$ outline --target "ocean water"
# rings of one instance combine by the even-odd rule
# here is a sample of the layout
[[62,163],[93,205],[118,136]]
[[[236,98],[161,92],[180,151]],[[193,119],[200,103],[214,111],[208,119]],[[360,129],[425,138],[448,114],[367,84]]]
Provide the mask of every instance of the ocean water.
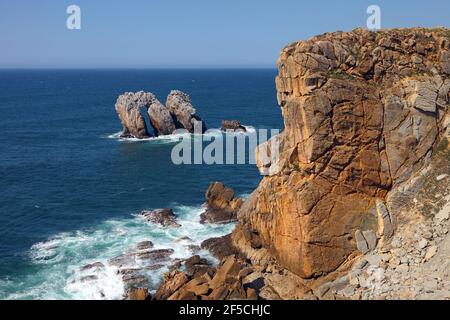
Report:
[[[274,81],[276,70],[1,70],[0,78],[0,299],[122,299],[124,285],[116,269],[108,264],[108,260],[129,250],[140,241],[151,240],[157,248],[173,248],[173,258],[184,258],[192,255],[187,245],[198,244],[205,239],[230,233],[234,224],[216,225],[200,225],[199,220],[206,189],[211,181],[221,181],[233,188],[238,195],[244,196],[252,192],[262,178],[254,165],[174,165],[171,160],[171,150],[179,139],[175,137],[142,141],[122,140],[115,134],[122,129],[113,106],[117,96],[126,91],[144,90],[154,92],[163,103],[170,89],[179,89],[189,93],[198,113],[210,128],[218,128],[222,119],[237,119],[250,128],[283,128],[280,109],[277,105]],[[142,209],[173,208],[182,227],[175,229],[165,229],[146,222],[138,214]],[[91,271],[82,271],[81,267],[92,262],[102,262],[107,267],[95,273],[95,279],[85,280]],[[155,289],[167,267],[148,272],[148,287]],[[200,253],[214,262],[206,251]],[[179,241],[186,236],[191,239]]]

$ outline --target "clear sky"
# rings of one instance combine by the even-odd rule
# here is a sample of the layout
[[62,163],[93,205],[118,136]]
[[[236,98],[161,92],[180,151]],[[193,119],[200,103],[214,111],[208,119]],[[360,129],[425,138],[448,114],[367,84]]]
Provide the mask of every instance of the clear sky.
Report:
[[[350,30],[356,27],[365,27],[367,17],[366,10],[369,4],[378,4],[382,9],[382,28],[421,26],[449,26],[450,0],[400,0],[392,1],[370,0],[315,1],[287,0],[128,0],[27,0],[0,0],[0,68],[57,67],[230,67],[273,67],[281,49],[291,42],[329,31]],[[67,30],[66,25],[66,9],[71,3],[81,7],[81,30]]]

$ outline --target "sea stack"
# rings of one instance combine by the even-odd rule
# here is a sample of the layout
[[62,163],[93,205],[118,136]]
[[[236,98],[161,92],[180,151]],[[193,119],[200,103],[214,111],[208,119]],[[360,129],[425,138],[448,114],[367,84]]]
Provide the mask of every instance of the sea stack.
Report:
[[144,118],[141,112],[141,108],[146,108],[155,96],[153,94],[140,91],[135,93],[131,92],[127,92],[118,97],[115,108],[123,127],[123,130],[121,136],[126,138],[133,137],[140,139],[149,137],[148,129]]
[[177,90],[172,90],[168,96],[166,102],[166,106],[174,118],[175,119],[177,128],[182,128],[187,130],[193,134],[196,128],[196,123],[201,132],[195,132],[198,133],[203,133],[206,131],[206,127],[202,119],[196,115],[196,110],[193,106],[190,99],[189,95],[181,91]]
[[147,119],[152,127],[154,136],[168,135],[173,133],[177,129],[184,129],[192,133],[197,127],[201,134],[206,131],[206,127],[202,119],[196,115],[196,110],[192,105],[190,98],[187,94],[177,90],[173,90],[169,95],[167,99],[167,108],[157,99],[155,95],[149,92],[140,91],[135,93],[129,91],[118,97],[115,108],[122,125],[123,129],[120,137],[143,139],[151,136],[146,123]]

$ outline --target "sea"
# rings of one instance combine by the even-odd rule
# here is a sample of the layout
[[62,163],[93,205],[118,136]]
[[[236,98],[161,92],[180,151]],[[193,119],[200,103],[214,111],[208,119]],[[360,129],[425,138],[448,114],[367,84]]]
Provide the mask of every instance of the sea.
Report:
[[[275,77],[278,72],[274,69],[145,69],[35,70],[0,70],[0,299],[40,299],[48,300],[123,299],[125,286],[117,268],[109,263],[110,259],[130,251],[141,241],[152,241],[156,249],[174,249],[172,259],[183,259],[193,255],[189,247],[200,245],[203,240],[228,234],[233,230],[234,224],[200,224],[199,219],[205,200],[205,191],[211,182],[220,181],[234,189],[236,195],[245,198],[255,189],[262,178],[254,164],[174,164],[171,157],[173,148],[180,140],[180,136],[169,136],[140,140],[119,138],[121,126],[114,107],[117,97],[124,92],[141,90],[153,92],[163,104],[169,92],[175,88],[189,94],[198,114],[217,136],[222,119],[238,119],[250,132],[262,129],[279,129],[283,127],[281,112],[276,100]],[[173,208],[181,228],[165,228],[149,223],[138,213],[148,209]],[[169,262],[162,269],[147,271],[147,286],[154,291],[169,267]],[[99,262],[105,267],[98,270],[83,270],[83,266]],[[205,251],[199,252],[213,263],[218,262]],[[200,138],[192,134],[192,139]]]

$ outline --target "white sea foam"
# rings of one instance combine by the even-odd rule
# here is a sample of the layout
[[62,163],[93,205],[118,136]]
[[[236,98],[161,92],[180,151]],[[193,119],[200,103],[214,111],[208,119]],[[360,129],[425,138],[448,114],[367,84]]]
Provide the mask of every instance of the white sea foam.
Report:
[[185,133],[165,135],[140,139],[136,138],[127,138],[121,137],[122,132],[119,132],[106,136],[107,138],[125,142],[143,142],[166,143],[175,143],[179,141],[185,137],[190,137],[194,138],[203,136],[203,135],[207,136],[211,136],[232,135],[250,135],[256,133],[256,129],[251,126],[245,126],[246,132],[239,131],[235,132],[224,132],[219,128],[214,128],[208,129],[205,134],[197,134]]
[[[59,299],[123,299],[124,285],[116,267],[108,263],[110,259],[133,249],[138,242],[150,240],[154,243],[154,249],[171,248],[174,252],[171,258],[176,259],[183,259],[193,255],[187,245],[199,245],[203,240],[231,233],[234,224],[217,225],[209,224],[200,224],[199,215],[204,209],[200,207],[175,206],[174,210],[182,227],[178,228],[164,228],[147,222],[142,216],[136,215],[129,218],[109,220],[88,229],[57,234],[45,241],[34,244],[30,249],[29,256],[37,271],[20,279],[0,279],[0,299],[44,299],[48,300]],[[160,283],[163,273],[167,271],[168,262],[164,268],[152,271],[146,271],[145,275],[148,279],[150,289],[155,289]],[[100,261],[106,268],[93,268],[82,270],[82,267]],[[199,254],[214,262],[217,262],[206,252],[201,250]],[[140,266],[140,261],[133,261],[131,267],[136,268]],[[13,294],[6,294],[6,292],[16,292]]]
[[122,132],[118,132],[107,136],[107,138],[112,139],[113,139],[124,142],[152,142],[161,144],[166,143],[175,143],[182,139],[182,138],[187,135],[191,135],[189,133],[164,135],[156,137],[150,137],[141,139],[135,138],[127,138],[121,137]]

